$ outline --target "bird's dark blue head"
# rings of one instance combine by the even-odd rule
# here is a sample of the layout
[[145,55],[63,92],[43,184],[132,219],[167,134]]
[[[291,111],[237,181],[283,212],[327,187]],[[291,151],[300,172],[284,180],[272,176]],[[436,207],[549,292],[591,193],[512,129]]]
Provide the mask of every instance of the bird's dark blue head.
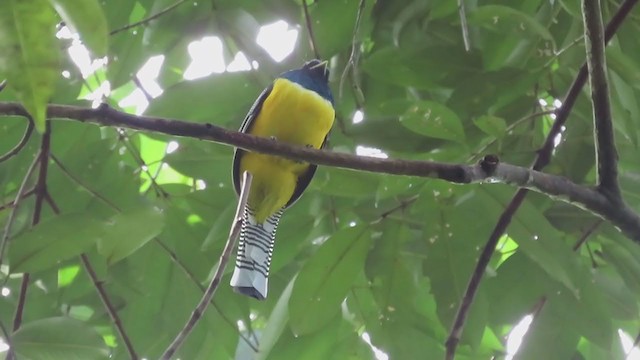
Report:
[[332,103],[334,103],[330,88],[329,88],[328,83],[329,71],[327,67],[327,63],[316,59],[314,59],[305,63],[301,68],[288,71],[279,76],[286,79],[287,79],[300,85],[307,89],[314,91]]

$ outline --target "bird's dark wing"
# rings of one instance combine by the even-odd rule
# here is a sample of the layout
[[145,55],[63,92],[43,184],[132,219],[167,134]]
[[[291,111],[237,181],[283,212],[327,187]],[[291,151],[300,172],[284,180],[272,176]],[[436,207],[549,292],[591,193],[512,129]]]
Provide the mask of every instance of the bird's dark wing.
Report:
[[[295,190],[292,196],[285,206],[287,208],[292,205],[297,201],[308,186],[314,175],[317,169],[317,165],[313,164],[310,164],[306,172],[301,175],[298,179]],[[324,140],[320,148],[320,149],[324,149],[326,145],[329,135],[327,135]]]
[[[248,133],[261,110],[263,104],[273,89],[273,84],[263,90],[250,109],[241,126],[239,131],[243,133]],[[240,173],[240,161],[245,152],[245,151],[239,148],[235,148],[235,151],[233,163],[232,177],[235,190],[238,195],[240,194],[240,183],[242,176]]]

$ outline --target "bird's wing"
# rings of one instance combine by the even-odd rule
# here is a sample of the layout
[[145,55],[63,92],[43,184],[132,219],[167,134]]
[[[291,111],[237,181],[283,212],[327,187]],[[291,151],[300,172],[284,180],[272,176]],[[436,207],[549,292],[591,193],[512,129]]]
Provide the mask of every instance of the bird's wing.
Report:
[[[307,170],[298,178],[297,182],[296,187],[293,194],[285,206],[285,208],[289,207],[297,201],[308,186],[314,175],[317,169],[317,165],[313,164],[310,164]],[[323,141],[322,145],[321,145],[320,149],[323,149],[326,145],[329,135],[327,135]]]
[[[263,104],[273,89],[273,84],[263,90],[250,109],[241,126],[239,131],[243,133],[248,133],[261,110]],[[240,160],[246,151],[236,147],[235,151],[233,163],[232,177],[235,190],[238,195],[240,194],[240,184],[242,176],[240,173]]]

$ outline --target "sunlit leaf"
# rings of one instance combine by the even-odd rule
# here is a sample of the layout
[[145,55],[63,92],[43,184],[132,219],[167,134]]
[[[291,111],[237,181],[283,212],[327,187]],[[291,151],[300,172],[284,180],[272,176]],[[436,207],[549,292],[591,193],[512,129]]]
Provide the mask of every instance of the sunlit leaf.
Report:
[[88,48],[91,49],[96,57],[102,57],[106,56],[108,47],[108,30],[107,21],[104,15],[102,8],[97,0],[84,0],[80,1],[68,0],[49,0],[53,5],[60,16],[71,29],[73,31],[78,33]]

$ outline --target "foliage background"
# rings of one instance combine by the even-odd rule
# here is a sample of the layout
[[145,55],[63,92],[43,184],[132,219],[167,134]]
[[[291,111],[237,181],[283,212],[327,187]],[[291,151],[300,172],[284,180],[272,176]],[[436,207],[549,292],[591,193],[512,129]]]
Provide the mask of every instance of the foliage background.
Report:
[[[34,197],[23,200],[16,214],[3,268],[5,296],[0,297],[0,321],[9,330],[17,306],[24,272],[31,273],[24,310],[24,325],[10,337],[19,359],[108,358],[130,358],[78,256],[85,252],[117,310],[128,337],[140,358],[156,359],[182,327],[209,280],[227,236],[237,201],[230,182],[232,147],[198,140],[53,120],[47,186],[61,214],[44,205],[41,223],[31,229]],[[321,167],[305,196],[284,215],[278,232],[268,299],[262,303],[234,294],[227,285],[231,266],[208,311],[177,355],[183,359],[368,359],[376,356],[364,337],[392,359],[442,358],[447,334],[479,252],[515,189],[497,184],[458,186],[441,181],[367,173]],[[457,2],[444,0],[365,1],[359,32],[353,35],[359,0],[321,0],[307,5],[318,53],[330,61],[332,89],[337,98],[337,121],[331,136],[330,149],[354,153],[360,145],[378,149],[390,157],[467,163],[486,153],[497,153],[502,161],[528,166],[553,122],[551,114],[584,61],[583,29],[579,0],[466,1],[471,51],[464,51]],[[215,0],[183,3],[144,25],[105,35],[155,14],[174,3],[167,0],[86,0],[76,10],[76,29],[93,54],[109,53],[109,64],[84,79],[66,52],[61,50],[59,68],[54,67],[58,47],[64,51],[70,40],[52,40],[44,72],[3,73],[9,81],[0,101],[14,101],[22,95],[10,86],[34,74],[52,78],[52,103],[92,106],[85,97],[107,80],[111,86],[106,101],[114,107],[137,87],[135,74],[152,55],[165,55],[157,80],[164,92],[151,100],[145,114],[216,124],[235,130],[259,92],[279,73],[314,57],[300,1]],[[472,307],[458,353],[458,359],[485,359],[505,356],[505,339],[514,325],[527,314],[536,313],[518,354],[520,359],[623,359],[618,329],[634,337],[640,329],[638,306],[640,291],[640,249],[609,225],[585,212],[537,193],[529,195],[501,240]],[[635,8],[607,49],[612,105],[620,163],[620,181],[626,201],[636,210],[640,207],[640,170],[637,159],[640,88],[640,12]],[[565,175],[577,183],[594,184],[595,176],[591,108],[585,87],[559,140],[548,172]],[[240,52],[259,63],[259,71],[223,72],[192,81],[182,77],[190,61],[187,45],[207,35],[220,36],[227,65]],[[293,54],[278,63],[254,42],[260,26],[282,19],[301,32]],[[16,156],[0,164],[0,203],[11,203],[41,143],[37,133]],[[27,124],[23,117],[2,117],[0,153],[8,151],[20,140]],[[340,90],[340,79],[355,41],[359,56],[354,73]],[[31,1],[44,23],[57,17],[47,1]],[[40,27],[15,15],[15,22],[43,36],[55,34],[54,27]],[[605,20],[618,8],[618,1],[602,1]],[[7,224],[11,207],[2,207],[0,222]],[[363,122],[352,122],[356,109],[365,113]],[[170,140],[180,144],[176,151],[166,151]],[[260,345],[256,354],[242,337]],[[588,236],[587,244],[573,250],[575,243]]]

